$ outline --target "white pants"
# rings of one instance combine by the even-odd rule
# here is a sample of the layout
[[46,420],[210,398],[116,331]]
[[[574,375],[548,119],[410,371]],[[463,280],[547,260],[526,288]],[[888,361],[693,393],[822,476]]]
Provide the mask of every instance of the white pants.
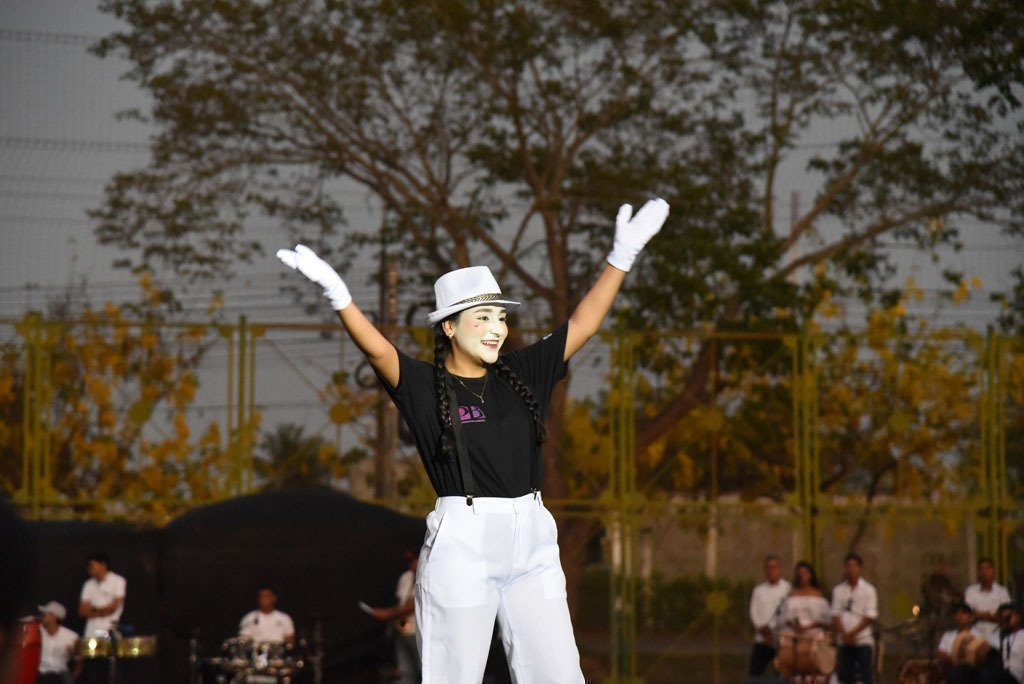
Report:
[[560,564],[555,521],[538,496],[531,494],[513,499],[476,497],[469,507],[465,497],[441,497],[427,519],[427,532],[419,563],[416,582],[416,618],[424,684],[481,684],[496,616],[514,683],[519,684],[584,684],[566,601],[565,579]]

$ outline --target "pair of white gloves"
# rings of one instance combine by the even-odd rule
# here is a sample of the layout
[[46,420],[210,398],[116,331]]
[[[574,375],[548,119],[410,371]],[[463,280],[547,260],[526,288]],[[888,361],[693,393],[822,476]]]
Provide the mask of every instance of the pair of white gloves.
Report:
[[[612,249],[607,258],[607,262],[620,270],[628,272],[642,248],[661,228],[669,213],[669,205],[661,198],[647,201],[634,216],[631,205],[623,204],[619,209],[616,219],[616,231]],[[275,255],[289,267],[299,271],[309,279],[321,286],[333,309],[340,312],[351,303],[352,297],[344,282],[334,269],[306,246],[299,244],[294,250],[280,249]]]

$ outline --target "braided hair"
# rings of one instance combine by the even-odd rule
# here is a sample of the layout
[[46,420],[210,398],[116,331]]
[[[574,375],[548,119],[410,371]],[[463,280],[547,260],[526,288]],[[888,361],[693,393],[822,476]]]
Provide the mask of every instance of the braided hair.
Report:
[[[453,418],[447,390],[448,382],[445,361],[451,350],[451,341],[444,332],[442,321],[435,326],[434,369],[434,388],[441,433],[438,454],[438,460],[454,459],[456,454],[456,446],[453,425]],[[544,443],[547,438],[547,431],[539,405],[530,389],[504,360],[500,358],[492,365],[499,378],[503,380],[517,393],[532,416],[537,445]],[[457,320],[461,312],[445,320]]]

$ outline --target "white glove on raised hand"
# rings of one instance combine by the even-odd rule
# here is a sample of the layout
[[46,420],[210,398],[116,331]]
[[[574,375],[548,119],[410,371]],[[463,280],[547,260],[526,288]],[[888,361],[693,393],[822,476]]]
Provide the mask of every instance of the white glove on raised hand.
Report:
[[640,251],[651,238],[659,232],[669,213],[669,206],[667,202],[660,198],[647,201],[633,216],[632,206],[624,203],[619,209],[616,219],[616,230],[612,249],[607,258],[607,262],[620,270],[628,272]]
[[277,251],[276,256],[288,266],[299,271],[312,281],[323,287],[323,293],[329,300],[333,309],[339,311],[347,307],[351,303],[352,298],[346,285],[334,269],[306,246],[299,244],[292,250],[282,249]]

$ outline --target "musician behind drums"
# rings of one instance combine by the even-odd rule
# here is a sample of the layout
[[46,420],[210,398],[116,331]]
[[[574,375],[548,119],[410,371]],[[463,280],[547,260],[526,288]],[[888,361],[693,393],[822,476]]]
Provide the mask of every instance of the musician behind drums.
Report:
[[943,634],[936,648],[936,659],[948,664],[946,679],[948,684],[968,684],[977,681],[979,669],[985,662],[986,656],[992,649],[985,639],[972,628],[973,612],[969,604],[963,603],[954,604],[953,615],[957,627]]
[[1005,603],[996,610],[999,630],[987,640],[998,655],[990,657],[982,668],[978,680],[979,684],[1024,684],[1024,629],[1022,629],[1022,612],[1019,604]]
[[258,609],[250,612],[243,617],[239,625],[239,636],[251,639],[255,642],[284,642],[290,645],[294,644],[295,634],[294,625],[290,616],[276,609],[277,595],[272,587],[265,585],[258,589],[257,597]]
[[[110,570],[111,559],[105,552],[95,552],[87,558],[87,570],[89,578],[83,585],[80,598],[79,615],[86,619],[83,638],[99,636],[105,639],[115,627],[122,613],[126,596],[126,579]],[[105,684],[109,678],[109,664],[105,658],[90,658],[84,665],[84,682],[98,684]]]
[[41,656],[38,668],[37,684],[67,684],[81,675],[82,663],[80,659],[75,659],[74,673],[69,672],[68,663],[72,659],[79,634],[59,624],[66,616],[66,611],[63,605],[55,601],[50,601],[46,605],[38,606],[42,628],[41,633]]
[[838,645],[838,676],[841,684],[853,684],[858,673],[862,684],[871,684],[873,673],[873,642],[872,625],[878,614],[876,588],[861,577],[864,562],[856,553],[848,553],[844,560],[844,581],[835,587],[832,594],[832,622]]
[[795,566],[793,584],[782,610],[783,632],[780,636],[776,668],[783,675],[797,679],[803,678],[807,681],[822,681],[834,671],[835,659],[834,649],[828,641],[826,632],[829,622],[829,605],[821,590],[815,570],[812,565],[801,560]]
[[754,644],[751,653],[748,671],[749,676],[760,676],[775,657],[781,611],[781,608],[790,589],[790,583],[782,577],[780,559],[774,555],[769,555],[764,560],[763,566],[765,581],[754,587],[751,595],[749,611],[751,621],[755,629]]

